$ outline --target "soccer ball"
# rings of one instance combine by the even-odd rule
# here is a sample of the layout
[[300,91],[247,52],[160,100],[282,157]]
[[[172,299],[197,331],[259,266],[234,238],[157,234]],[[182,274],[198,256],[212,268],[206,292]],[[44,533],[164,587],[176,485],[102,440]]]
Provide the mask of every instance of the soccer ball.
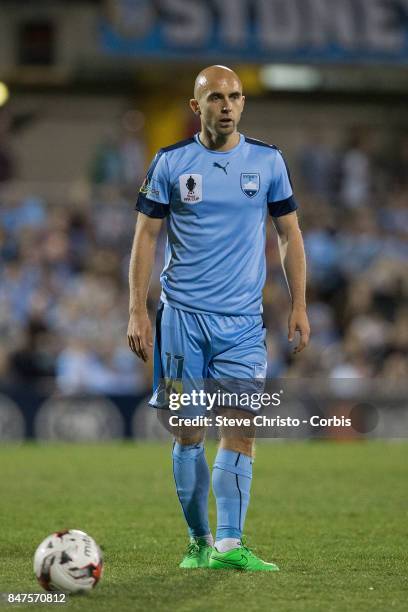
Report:
[[34,556],[34,571],[40,584],[48,591],[60,591],[72,593],[89,591],[94,588],[102,576],[103,566],[102,553],[95,541],[83,531],[71,529],[56,532],[47,537],[38,547]]

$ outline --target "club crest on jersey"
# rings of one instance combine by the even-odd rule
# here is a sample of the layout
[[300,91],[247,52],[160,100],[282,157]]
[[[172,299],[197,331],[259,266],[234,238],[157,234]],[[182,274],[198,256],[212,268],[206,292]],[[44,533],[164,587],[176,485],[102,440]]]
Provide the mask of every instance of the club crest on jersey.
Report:
[[259,191],[260,187],[260,173],[241,173],[241,188],[245,195],[251,198],[255,196]]
[[202,201],[202,175],[196,174],[184,174],[179,177],[180,197],[181,201],[185,203],[194,204]]

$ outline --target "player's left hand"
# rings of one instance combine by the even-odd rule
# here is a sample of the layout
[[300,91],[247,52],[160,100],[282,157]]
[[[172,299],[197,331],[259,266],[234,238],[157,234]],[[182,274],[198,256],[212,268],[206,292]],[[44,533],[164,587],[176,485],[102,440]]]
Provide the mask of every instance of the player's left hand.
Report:
[[294,354],[301,352],[308,344],[310,335],[310,327],[305,307],[293,306],[288,322],[288,339],[291,343],[295,336],[297,330],[300,334],[300,341],[293,351]]

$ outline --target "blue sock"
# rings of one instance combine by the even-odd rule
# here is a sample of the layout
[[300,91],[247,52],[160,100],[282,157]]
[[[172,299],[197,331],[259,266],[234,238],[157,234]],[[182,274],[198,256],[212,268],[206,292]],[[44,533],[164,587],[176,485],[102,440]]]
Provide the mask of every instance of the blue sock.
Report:
[[219,448],[213,468],[212,481],[217,507],[217,522],[216,541],[226,538],[241,538],[250,496],[250,490],[252,475],[252,457],[230,450]]
[[184,514],[188,527],[189,533],[191,537],[198,537],[210,534],[208,518],[208,500],[210,481],[210,474],[205,455],[203,443],[191,445],[182,445],[175,441],[173,448],[173,471],[177,492]]

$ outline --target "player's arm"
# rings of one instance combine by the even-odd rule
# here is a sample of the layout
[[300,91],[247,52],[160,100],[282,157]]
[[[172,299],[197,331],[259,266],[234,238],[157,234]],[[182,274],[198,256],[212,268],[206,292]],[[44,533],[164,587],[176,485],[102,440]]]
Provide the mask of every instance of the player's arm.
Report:
[[147,297],[155,256],[157,240],[163,220],[162,218],[152,218],[142,213],[139,213],[136,225],[131,254],[129,270],[129,287],[130,291],[129,312],[129,321],[127,334],[129,346],[134,353],[144,361],[147,361],[152,345],[152,329],[147,310]]
[[169,213],[170,184],[168,167],[164,153],[161,149],[152,161],[138,196],[136,207],[139,213],[136,225],[131,255],[129,273],[130,302],[129,306],[128,343],[131,350],[144,361],[148,360],[152,345],[152,331],[147,309],[147,296],[154,262],[157,240],[163,220]]
[[305,295],[306,285],[306,263],[303,239],[299,226],[296,211],[291,213],[276,217],[273,220],[278,236],[278,242],[282,265],[288,285],[292,302],[292,307],[288,324],[289,331],[288,336],[289,341],[293,340],[296,331],[300,331],[300,341],[294,350],[294,354],[303,350],[309,342],[310,330],[306,309],[306,299]]

